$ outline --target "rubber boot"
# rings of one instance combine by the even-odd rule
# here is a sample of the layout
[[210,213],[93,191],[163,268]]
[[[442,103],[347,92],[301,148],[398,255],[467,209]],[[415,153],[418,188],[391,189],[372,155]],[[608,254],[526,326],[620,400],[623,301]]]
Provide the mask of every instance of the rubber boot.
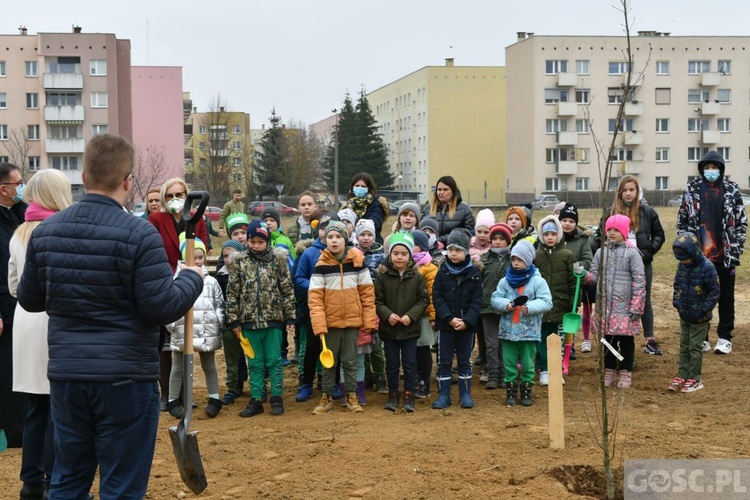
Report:
[[563,370],[563,375],[568,375],[569,371],[569,365],[570,357],[571,353],[572,343],[570,344],[566,344],[564,347],[564,353],[562,362]]
[[366,401],[365,388],[366,385],[364,381],[359,381],[361,382],[357,382],[356,393],[358,401],[361,406],[367,405]]
[[450,394],[451,390],[451,381],[452,377],[447,377],[443,379],[437,379],[437,383],[439,392],[438,399],[432,403],[432,409],[444,409],[451,406],[451,398]]
[[531,396],[532,388],[532,383],[528,382],[522,382],[520,387],[521,395],[520,393],[521,398],[521,402],[522,406],[530,406],[534,403]]
[[460,407],[466,409],[474,407],[474,403],[471,397],[471,392],[472,382],[470,374],[468,378],[459,377],[459,389]]
[[514,381],[505,383],[506,387],[506,399],[505,404],[509,407],[517,405],[518,399],[517,401],[518,393],[518,382]]
[[167,410],[171,416],[177,419],[182,419],[184,415],[183,403],[182,399],[179,398],[167,403]]
[[208,404],[204,412],[211,418],[215,418],[218,414],[221,409],[222,405],[221,400],[214,398],[209,398]]

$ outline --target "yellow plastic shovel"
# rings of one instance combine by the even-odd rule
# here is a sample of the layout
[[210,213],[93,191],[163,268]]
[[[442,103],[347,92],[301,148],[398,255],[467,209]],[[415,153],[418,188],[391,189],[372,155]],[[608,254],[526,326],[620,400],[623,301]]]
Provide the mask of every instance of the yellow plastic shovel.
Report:
[[325,339],[325,334],[321,334],[320,337],[322,345],[322,349],[319,358],[322,365],[326,368],[332,368],[334,365],[334,356],[332,351],[327,347]]
[[239,338],[240,343],[245,355],[251,359],[254,359],[255,357],[254,351],[248,339],[241,334]]

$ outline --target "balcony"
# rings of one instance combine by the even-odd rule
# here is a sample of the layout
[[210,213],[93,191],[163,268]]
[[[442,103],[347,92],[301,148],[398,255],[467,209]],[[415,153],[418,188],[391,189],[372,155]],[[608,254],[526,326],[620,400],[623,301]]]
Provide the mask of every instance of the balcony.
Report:
[[643,174],[645,170],[645,166],[643,160],[632,160],[628,161],[623,161],[619,162],[619,169],[620,175],[628,175],[626,174],[634,175]]
[[[632,73],[630,77],[631,79],[630,84],[631,88],[640,88],[643,83],[644,77],[642,73]],[[621,83],[623,90],[627,84],[628,77],[628,73],[622,74],[622,81]]]
[[47,138],[45,148],[46,153],[83,153],[85,149],[85,142],[83,138]]
[[83,73],[43,73],[43,83],[45,90],[83,90]]
[[701,74],[701,86],[712,87],[719,86],[721,82],[721,73],[717,72],[707,72]]
[[558,107],[557,116],[577,116],[578,106],[576,102],[559,102]]
[[84,122],[84,109],[83,105],[66,105],[64,106],[45,106],[44,113],[46,122]]
[[624,145],[628,146],[635,145],[639,145],[643,144],[644,140],[644,134],[636,131],[624,131]]
[[562,146],[573,146],[577,145],[578,133],[576,132],[558,132],[556,136],[556,144]]
[[644,110],[644,104],[636,100],[626,102],[623,111],[625,116],[639,116],[643,114]]
[[566,72],[562,72],[557,75],[558,77],[557,86],[562,87],[573,87],[577,85],[578,81],[578,75],[575,73]]
[[78,185],[83,185],[82,176],[82,170],[60,170],[68,179],[73,186]]
[[701,114],[706,115],[718,115],[720,112],[720,103],[716,102],[702,102],[701,105]]
[[704,130],[701,132],[702,136],[702,143],[707,145],[712,144],[716,144],[720,142],[720,132],[715,130]]
[[578,165],[576,161],[558,161],[556,165],[556,175],[575,175],[577,172],[577,165]]

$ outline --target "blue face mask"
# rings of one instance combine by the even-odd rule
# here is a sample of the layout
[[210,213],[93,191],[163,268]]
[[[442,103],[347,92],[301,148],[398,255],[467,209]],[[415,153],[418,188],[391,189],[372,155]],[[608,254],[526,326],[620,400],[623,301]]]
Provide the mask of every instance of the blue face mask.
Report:
[[704,170],[704,176],[707,181],[712,183],[717,181],[719,178],[721,174],[720,170]]
[[23,201],[23,193],[26,186],[24,182],[20,185],[15,187],[16,191],[16,195],[12,197],[13,201],[17,203]]
[[363,198],[367,195],[368,191],[367,187],[356,186],[352,188],[352,190],[353,194],[358,198]]

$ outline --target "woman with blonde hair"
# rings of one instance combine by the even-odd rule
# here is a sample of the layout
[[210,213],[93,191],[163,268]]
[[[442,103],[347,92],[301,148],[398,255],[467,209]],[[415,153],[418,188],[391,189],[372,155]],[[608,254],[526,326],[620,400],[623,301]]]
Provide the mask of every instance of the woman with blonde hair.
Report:
[[439,229],[437,236],[439,241],[446,245],[448,241],[448,236],[454,228],[464,228],[473,233],[475,226],[475,219],[471,207],[463,201],[455,179],[451,176],[443,176],[437,181],[429,209],[430,210],[425,212],[422,218],[429,216],[437,220]]
[[[13,320],[16,327],[13,338],[13,391],[27,394],[29,404],[23,432],[23,445],[20,478],[23,482],[20,498],[32,498],[37,492],[40,498],[49,485],[54,464],[54,452],[53,431],[50,415],[50,387],[47,375],[48,351],[47,341],[48,317],[44,312],[32,313],[25,310],[17,303]],[[28,183],[24,193],[24,199],[28,204],[25,216],[26,221],[17,228],[9,244],[8,285],[10,293],[15,297],[20,276],[25,264],[26,250],[32,231],[43,221],[72,204],[71,184],[65,175],[58,170],[48,169],[36,173]]]

